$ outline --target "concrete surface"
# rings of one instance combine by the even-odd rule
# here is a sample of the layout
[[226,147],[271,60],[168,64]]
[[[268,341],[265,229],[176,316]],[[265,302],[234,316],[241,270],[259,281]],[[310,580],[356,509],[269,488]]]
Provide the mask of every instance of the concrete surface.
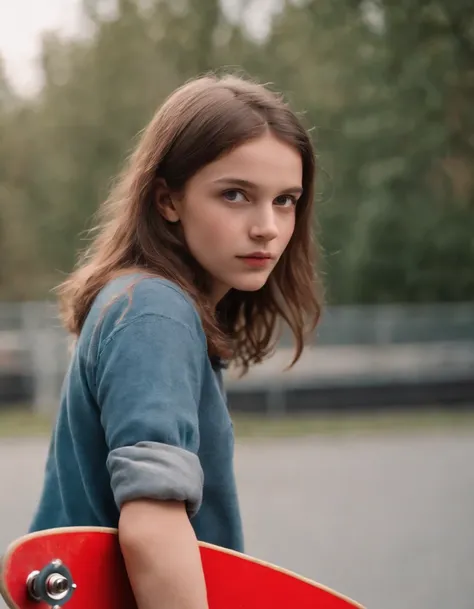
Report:
[[[238,443],[236,465],[241,497],[248,552],[315,579],[352,597],[372,609],[472,609],[474,605],[474,433],[436,433],[421,435],[329,438],[322,437]],[[47,444],[44,440],[2,441],[0,447],[0,553],[8,542],[25,531],[39,493]]]

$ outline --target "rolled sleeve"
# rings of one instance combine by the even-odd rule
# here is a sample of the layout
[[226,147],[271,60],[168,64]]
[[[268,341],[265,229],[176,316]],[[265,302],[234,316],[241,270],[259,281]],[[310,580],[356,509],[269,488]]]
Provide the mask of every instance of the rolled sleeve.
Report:
[[202,501],[203,479],[203,473],[198,457],[189,451],[174,446],[153,442],[140,442],[134,446],[118,448],[110,452],[107,462],[107,466],[111,476],[111,484],[115,499],[119,509],[125,502],[145,497],[149,499],[182,501],[186,503],[188,513],[192,518],[198,511]]
[[119,509],[127,501],[135,499],[177,500],[185,502],[190,516],[195,515],[201,505],[203,485],[203,473],[197,454],[199,446],[199,423],[198,412],[206,346],[195,331],[182,322],[156,314],[145,314],[118,326],[104,344],[99,354],[96,378],[96,388],[101,420],[109,453],[107,462],[115,501]]

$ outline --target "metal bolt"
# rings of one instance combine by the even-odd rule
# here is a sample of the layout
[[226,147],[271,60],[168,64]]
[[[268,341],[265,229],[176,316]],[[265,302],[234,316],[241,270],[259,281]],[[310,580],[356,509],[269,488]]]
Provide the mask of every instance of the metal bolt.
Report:
[[60,574],[54,573],[49,576],[46,583],[46,587],[48,595],[51,599],[56,600],[60,600],[64,598],[69,592],[69,583],[67,578]]

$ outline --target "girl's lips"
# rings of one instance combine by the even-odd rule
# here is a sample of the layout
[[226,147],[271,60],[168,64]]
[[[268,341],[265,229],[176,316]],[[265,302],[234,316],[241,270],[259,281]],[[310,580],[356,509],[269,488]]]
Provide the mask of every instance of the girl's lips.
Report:
[[248,256],[245,257],[239,257],[243,262],[250,266],[260,268],[264,267],[270,264],[271,260],[272,259],[270,257]]

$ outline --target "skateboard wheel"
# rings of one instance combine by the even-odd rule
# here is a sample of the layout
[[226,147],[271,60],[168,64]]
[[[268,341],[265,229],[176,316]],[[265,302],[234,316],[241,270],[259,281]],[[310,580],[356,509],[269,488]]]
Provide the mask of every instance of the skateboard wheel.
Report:
[[39,571],[33,571],[28,577],[27,582],[27,586],[30,597],[34,600],[46,603],[55,609],[60,607],[69,601],[76,588],[69,570],[60,560],[54,560]]

